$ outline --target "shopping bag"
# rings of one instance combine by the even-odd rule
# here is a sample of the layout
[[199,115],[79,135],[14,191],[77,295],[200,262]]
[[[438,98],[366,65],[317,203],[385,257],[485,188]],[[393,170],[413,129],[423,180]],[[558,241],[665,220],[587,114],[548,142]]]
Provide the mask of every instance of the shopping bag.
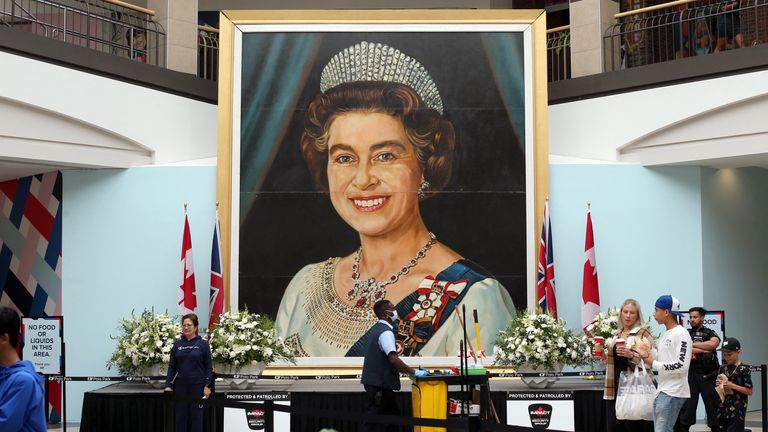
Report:
[[653,420],[653,404],[656,393],[656,387],[652,375],[648,373],[643,363],[641,363],[632,371],[621,371],[619,379],[616,401],[616,418],[622,420]]

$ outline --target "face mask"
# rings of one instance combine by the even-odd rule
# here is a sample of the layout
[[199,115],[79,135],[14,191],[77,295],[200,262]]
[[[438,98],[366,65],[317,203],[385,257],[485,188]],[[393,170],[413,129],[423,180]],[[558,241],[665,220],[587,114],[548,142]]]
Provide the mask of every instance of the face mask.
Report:
[[390,315],[390,320],[392,321],[396,321],[398,317],[398,315],[397,310],[393,310],[391,317]]

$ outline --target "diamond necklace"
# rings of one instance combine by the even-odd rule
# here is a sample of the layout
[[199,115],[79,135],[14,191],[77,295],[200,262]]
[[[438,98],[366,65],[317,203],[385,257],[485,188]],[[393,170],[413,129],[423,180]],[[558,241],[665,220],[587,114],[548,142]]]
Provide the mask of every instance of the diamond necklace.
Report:
[[373,278],[361,280],[359,271],[362,249],[362,244],[357,250],[352,269],[352,279],[355,285],[346,293],[346,300],[350,300],[357,299],[354,306],[358,307],[369,306],[376,301],[386,298],[386,286],[394,283],[398,281],[400,277],[405,275],[409,272],[411,268],[415,267],[421,259],[425,257],[427,252],[436,242],[436,236],[431,232],[429,232],[429,241],[418,251],[416,255],[412,258],[395,274],[391,276],[388,280],[381,282],[377,281]]

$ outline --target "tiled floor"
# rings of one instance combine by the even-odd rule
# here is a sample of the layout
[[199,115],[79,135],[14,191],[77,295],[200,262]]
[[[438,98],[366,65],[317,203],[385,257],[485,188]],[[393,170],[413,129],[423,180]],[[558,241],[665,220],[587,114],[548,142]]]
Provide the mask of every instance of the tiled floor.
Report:
[[[761,415],[762,411],[753,411],[747,413],[746,424],[746,429],[749,429],[753,432],[762,432],[764,429],[760,426],[761,422]],[[691,428],[691,432],[708,432],[709,428],[704,424],[698,424]]]

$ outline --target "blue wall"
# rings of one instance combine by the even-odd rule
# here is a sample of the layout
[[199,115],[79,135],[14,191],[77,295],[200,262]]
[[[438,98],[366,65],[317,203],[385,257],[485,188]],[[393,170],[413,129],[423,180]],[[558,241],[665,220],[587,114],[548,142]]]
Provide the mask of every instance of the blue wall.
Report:
[[[118,320],[129,315],[133,309],[140,313],[145,307],[176,314],[177,291],[181,275],[180,260],[184,213],[183,203],[188,203],[201,327],[207,324],[210,258],[215,208],[215,192],[216,170],[214,166],[199,167],[153,167],[122,170],[76,170],[64,171],[63,183],[64,191],[62,290],[68,375],[112,375],[118,372],[107,370],[105,365],[115,346],[109,335],[117,334]],[[77,422],[80,418],[83,391],[100,387],[104,384],[68,383],[67,388],[67,420]]]
[[[681,299],[683,309],[696,305],[727,309],[728,334],[743,336],[746,362],[761,363],[768,357],[765,344],[755,332],[747,333],[768,302],[768,292],[762,288],[768,278],[765,245],[768,241],[768,202],[763,191],[768,190],[768,172],[758,169],[717,171],[696,167],[649,168],[616,164],[594,165],[550,165],[550,190],[558,305],[560,314],[572,329],[579,329],[587,201],[591,202],[602,309],[618,306],[627,297],[637,298],[647,319],[659,294],[672,293]],[[179,260],[183,222],[183,203],[189,203],[201,321],[206,322],[208,276],[215,197],[215,166],[140,168],[125,170],[78,170],[64,171],[63,268],[62,276],[63,310],[66,317],[67,371],[70,375],[114,374],[104,366],[115,346],[109,336],[116,333],[119,319],[146,308],[176,312],[176,292],[180,276]],[[68,421],[79,421],[83,391],[102,386],[72,383],[68,386]],[[758,398],[753,398],[751,409],[759,408]]]
[[[580,328],[580,314],[587,203],[591,203],[601,304],[602,310],[619,306],[627,297],[639,300],[646,320],[650,315],[658,295],[672,293],[680,299],[683,307],[689,307],[702,302],[702,253],[700,167],[645,168],[635,165],[606,164],[600,165],[563,164],[550,166],[550,199],[558,306],[559,312],[571,328]],[[655,327],[654,334],[662,329]]]
[[[738,338],[742,344],[741,360],[748,364],[756,365],[768,362],[768,347],[763,331],[756,331],[764,326],[763,318],[768,304],[768,226],[768,170],[757,168],[704,170],[702,176],[702,222],[704,237],[704,303],[707,308],[725,310],[726,335]],[[761,401],[760,394],[759,373],[752,376],[756,394],[749,399],[750,410],[759,410]]]

